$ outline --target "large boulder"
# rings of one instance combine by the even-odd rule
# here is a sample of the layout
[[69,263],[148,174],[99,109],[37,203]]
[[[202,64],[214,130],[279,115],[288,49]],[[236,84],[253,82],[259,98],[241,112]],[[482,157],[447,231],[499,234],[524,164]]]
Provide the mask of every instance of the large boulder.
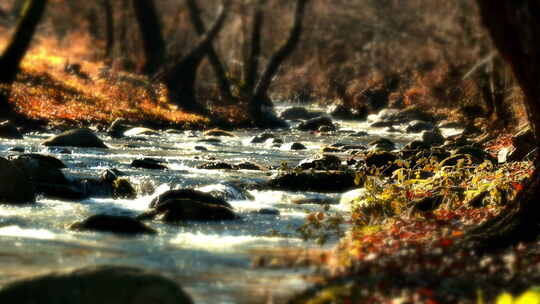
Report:
[[153,219],[158,218],[165,222],[172,223],[186,221],[217,221],[238,219],[230,204],[222,199],[215,197],[210,194],[192,189],[183,189],[179,190],[170,190],[158,196],[152,200],[149,206],[150,210],[140,215],[138,219]]
[[365,158],[365,162],[367,166],[371,167],[375,167],[379,168],[388,166],[392,166],[394,163],[398,158],[398,157],[395,153],[384,151],[374,151],[369,153],[368,153]]
[[11,162],[25,173],[28,178],[35,184],[37,185],[41,183],[67,185],[68,181],[61,170],[62,168],[66,168],[65,164],[60,160],[52,156],[40,154],[28,153],[30,154],[23,154],[10,157]]
[[122,266],[91,266],[70,271],[56,272],[18,280],[4,286],[0,291],[0,303],[32,304],[36,303],[45,304],[73,303],[82,304],[143,304],[150,303],[173,304],[189,304],[193,303],[191,299],[176,282],[159,274],[137,268]]
[[77,231],[91,231],[108,232],[126,235],[151,234],[156,234],[156,231],[138,220],[130,217],[113,215],[97,214],[98,215],[93,215],[82,221],[70,225],[69,229]]
[[0,157],[0,203],[15,204],[31,203],[35,201],[35,194],[33,185],[24,172],[15,166],[8,160]]
[[0,122],[0,138],[11,139],[22,139],[23,137],[21,133],[19,131],[15,126],[14,124],[9,121],[2,121],[4,122]]
[[334,127],[335,129],[335,125],[333,123],[331,118],[323,116],[315,118],[314,118],[301,123],[298,127],[299,130],[304,131],[314,131],[318,130],[321,126],[325,126]]
[[306,109],[302,107],[293,107],[285,109],[280,115],[280,118],[287,120],[292,120],[303,119],[305,120],[310,119],[316,117],[320,113],[316,113],[310,112]]
[[108,148],[103,142],[91,129],[84,128],[67,131],[62,133],[45,140],[42,144],[46,146],[68,146],[90,148]]
[[357,107],[358,108],[353,108],[346,106],[342,103],[338,103],[330,106],[329,110],[330,114],[333,118],[345,120],[365,120],[368,115],[368,111],[367,107],[363,106]]
[[353,172],[339,171],[304,171],[302,172],[283,172],[272,177],[269,181],[266,186],[271,189],[297,191],[330,192],[342,192],[355,188],[355,175]]

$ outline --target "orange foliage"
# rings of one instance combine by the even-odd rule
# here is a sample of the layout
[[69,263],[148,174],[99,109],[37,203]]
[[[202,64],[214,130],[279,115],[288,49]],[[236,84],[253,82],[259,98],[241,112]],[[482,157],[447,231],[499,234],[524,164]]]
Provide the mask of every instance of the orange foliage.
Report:
[[[108,123],[117,118],[122,117],[132,121],[150,120],[173,124],[203,125],[208,123],[208,119],[196,115],[183,112],[170,105],[166,90],[160,85],[152,82],[144,77],[132,74],[115,71],[101,63],[81,60],[88,49],[87,37],[79,35],[69,39],[71,43],[68,50],[58,48],[54,40],[50,39],[42,39],[27,55],[22,64],[22,70],[13,86],[10,100],[19,111],[33,118],[55,121],[65,121],[95,123],[95,122]],[[75,69],[70,69],[70,58],[76,58]]]

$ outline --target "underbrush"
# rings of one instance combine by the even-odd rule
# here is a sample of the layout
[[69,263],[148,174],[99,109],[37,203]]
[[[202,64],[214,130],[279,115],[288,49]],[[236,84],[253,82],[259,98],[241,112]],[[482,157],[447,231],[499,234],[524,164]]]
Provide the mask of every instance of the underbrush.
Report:
[[532,164],[528,162],[515,162],[496,166],[488,160],[474,164],[470,158],[465,157],[450,166],[447,162],[432,158],[421,159],[413,165],[409,162],[401,160],[387,166],[396,168],[391,174],[377,168],[367,168],[357,175],[357,182],[362,188],[354,191],[355,197],[347,202],[351,205],[351,218],[337,220],[323,210],[312,214],[300,230],[309,239],[326,240],[331,233],[343,234],[343,223],[348,223],[348,228],[338,245],[323,263],[331,275],[326,282],[297,298],[293,303],[492,303],[535,303],[522,301],[536,292],[531,289],[528,294],[522,295],[527,289],[540,284],[540,242],[521,244],[496,253],[482,255],[461,246],[454,246],[470,229],[495,216],[510,205],[513,199],[532,172]]

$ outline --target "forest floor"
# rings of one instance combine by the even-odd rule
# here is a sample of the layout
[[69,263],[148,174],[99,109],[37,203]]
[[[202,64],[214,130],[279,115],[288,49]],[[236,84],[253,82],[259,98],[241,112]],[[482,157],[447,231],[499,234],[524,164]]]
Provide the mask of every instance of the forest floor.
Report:
[[[523,187],[533,170],[532,163],[526,161],[497,164],[487,161],[474,163],[469,160],[449,166],[426,159],[423,164],[415,166],[415,170],[405,168],[397,170],[390,176],[374,175],[364,179],[365,192],[353,201],[352,229],[348,231],[334,250],[317,256],[312,262],[330,274],[317,285],[290,302],[295,303],[492,303],[504,304],[519,303],[540,303],[540,241],[519,244],[487,254],[480,254],[470,249],[455,245],[469,230],[494,217],[512,204],[512,200]],[[336,230],[335,219],[329,218],[322,212],[312,216],[306,226],[314,239]],[[494,152],[510,145],[509,135],[505,135],[486,144],[484,150]],[[418,172],[422,172],[426,177],[419,177]]]

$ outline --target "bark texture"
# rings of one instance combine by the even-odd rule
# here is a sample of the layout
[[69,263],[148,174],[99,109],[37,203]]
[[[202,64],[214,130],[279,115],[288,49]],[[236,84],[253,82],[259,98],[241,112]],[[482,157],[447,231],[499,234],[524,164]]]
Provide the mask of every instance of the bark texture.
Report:
[[[477,0],[483,22],[490,34],[496,47],[510,66],[524,93],[528,118],[535,136],[535,146],[540,147],[539,133],[540,129],[540,18],[540,2],[533,0],[515,0],[511,1],[497,0]],[[475,247],[488,250],[504,247],[522,241],[528,241],[536,239],[540,232],[540,173],[536,168],[524,190],[518,194],[513,204],[499,216],[473,230],[467,239],[473,243]],[[535,162],[535,168],[540,166],[538,156]]]
[[157,10],[153,0],[132,0],[132,3],[139,28],[141,33],[146,61],[145,65],[143,68],[143,73],[150,75],[155,73],[165,61],[166,53],[166,44],[162,34],[162,28]]
[[30,45],[32,39],[43,14],[48,0],[27,0],[23,11],[19,20],[12,39],[6,48],[3,54],[0,58],[0,88],[0,117],[5,118],[11,117],[14,113],[9,101],[10,90],[11,84],[15,81],[19,68],[20,64]]

